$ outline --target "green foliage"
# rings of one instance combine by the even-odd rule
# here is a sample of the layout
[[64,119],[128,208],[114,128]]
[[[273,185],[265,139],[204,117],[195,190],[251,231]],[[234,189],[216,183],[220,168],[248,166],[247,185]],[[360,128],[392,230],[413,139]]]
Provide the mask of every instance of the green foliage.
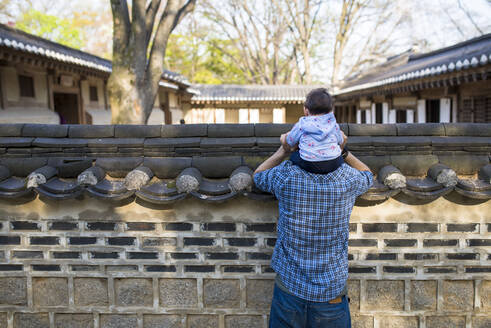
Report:
[[177,34],[173,34],[170,38],[166,49],[165,64],[167,69],[180,73],[190,78],[192,83],[213,84],[243,84],[248,83],[249,77],[235,65],[232,58],[224,53],[223,49],[227,49],[228,52],[233,51],[231,41],[219,39],[204,40],[198,36],[190,34],[185,35]]
[[75,27],[72,21],[65,18],[61,18],[56,16],[45,14],[34,9],[31,9],[23,14],[16,22],[15,27],[28,33],[36,35],[53,41],[73,48],[80,49],[84,46],[83,33],[79,28]]

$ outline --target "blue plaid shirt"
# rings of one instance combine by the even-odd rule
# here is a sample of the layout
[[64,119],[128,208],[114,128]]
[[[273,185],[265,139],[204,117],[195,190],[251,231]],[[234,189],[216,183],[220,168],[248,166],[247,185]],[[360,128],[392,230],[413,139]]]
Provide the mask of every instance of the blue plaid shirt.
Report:
[[359,171],[345,164],[330,174],[315,174],[307,172],[285,160],[280,165],[254,175],[254,182],[259,189],[274,194],[279,202],[279,214],[277,239],[271,263],[272,267],[288,290],[294,295],[306,300],[321,302],[325,302],[337,297],[345,287],[348,276],[348,253],[349,219],[356,198],[367,191],[372,184],[373,174],[367,171]]

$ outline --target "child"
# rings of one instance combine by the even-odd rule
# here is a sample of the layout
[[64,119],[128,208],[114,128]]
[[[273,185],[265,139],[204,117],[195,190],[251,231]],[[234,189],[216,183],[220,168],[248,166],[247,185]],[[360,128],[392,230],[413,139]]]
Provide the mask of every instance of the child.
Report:
[[[307,96],[304,106],[304,116],[295,124],[291,131],[281,136],[281,142],[284,148],[289,151],[293,150],[298,145],[299,151],[292,153],[290,160],[294,164],[311,173],[322,174],[333,172],[344,162],[340,145],[344,143],[344,136],[337,123],[333,111],[332,101],[331,97],[325,88],[313,89]],[[330,104],[327,108],[324,104]]]

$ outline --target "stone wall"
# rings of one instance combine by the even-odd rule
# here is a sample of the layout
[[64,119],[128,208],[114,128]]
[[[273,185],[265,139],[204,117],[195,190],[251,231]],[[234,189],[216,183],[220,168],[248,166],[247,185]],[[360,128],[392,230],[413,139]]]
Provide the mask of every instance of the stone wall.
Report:
[[[278,203],[269,196],[247,192],[232,194],[222,178],[230,175],[231,165],[242,165],[244,161],[229,162],[232,157],[221,156],[253,153],[263,157],[275,144],[272,139],[277,130],[270,131],[272,143],[259,145],[258,126],[252,127],[256,134],[255,138],[232,136],[243,130],[207,128],[207,136],[192,142],[186,154],[204,175],[199,190],[157,202],[155,184],[163,187],[162,194],[169,195],[179,170],[160,172],[158,166],[151,167],[156,174],[147,184],[111,197],[112,191],[146,161],[132,162],[134,166],[118,166],[118,159],[92,159],[88,144],[99,139],[86,139],[88,132],[104,134],[115,127],[46,127],[27,126],[3,126],[4,153],[0,158],[0,327],[17,328],[89,327],[93,328],[232,327],[267,327],[269,308],[275,275],[269,265],[275,242]],[[405,327],[425,328],[444,327],[486,328],[491,326],[491,204],[489,200],[489,180],[481,158],[489,156],[489,144],[482,137],[436,138],[423,148],[411,150],[409,144],[420,139],[411,136],[395,145],[391,137],[353,136],[353,148],[372,152],[374,157],[407,152],[406,157],[419,158],[453,156],[459,184],[446,187],[431,180],[431,175],[418,175],[434,163],[394,161],[409,180],[406,185],[391,189],[378,181],[374,191],[354,208],[350,222],[349,261],[349,294],[353,326],[370,328]],[[76,167],[54,166],[56,173],[50,172],[50,158],[38,165],[36,153],[42,148],[61,157],[65,151],[85,156],[81,163],[67,156],[68,163],[77,163]],[[173,146],[159,149],[161,156],[186,145],[185,136],[171,144],[172,135],[204,127],[168,128],[153,139]],[[121,136],[101,140],[115,144],[100,154],[109,157],[117,152],[116,145],[141,139],[128,139],[135,130],[115,128]],[[74,188],[78,178],[87,168],[87,162],[103,171],[92,186]],[[15,184],[19,181],[31,181],[27,176],[35,165],[44,166],[35,173],[36,187]],[[448,131],[463,131],[461,127],[453,125],[433,125]],[[145,152],[148,138],[130,150]],[[372,134],[392,130],[390,126],[371,129]],[[233,147],[250,142],[256,143],[251,149]],[[476,190],[457,189],[472,182]],[[349,125],[350,132],[361,134],[356,125]],[[55,130],[59,132],[57,138],[44,139]],[[397,193],[412,196],[411,200],[395,197]],[[485,130],[485,126],[479,125],[470,134]],[[458,202],[454,194],[470,196]],[[160,156],[154,149],[145,156]],[[84,150],[72,145],[84,143]],[[72,132],[77,140],[67,138]]]
[[[1,213],[0,251],[0,327],[266,327],[274,276],[268,264],[275,244],[276,201],[258,202],[243,198],[220,204],[205,204],[197,200],[189,200],[165,209],[152,210],[134,203],[116,208],[97,200],[64,202],[62,206],[35,201],[22,205],[3,205]],[[350,265],[349,296],[354,327],[489,327],[491,320],[490,237],[491,227],[489,202],[481,205],[463,206],[440,199],[430,204],[416,206],[402,204],[393,200],[371,207],[355,207],[350,224]]]

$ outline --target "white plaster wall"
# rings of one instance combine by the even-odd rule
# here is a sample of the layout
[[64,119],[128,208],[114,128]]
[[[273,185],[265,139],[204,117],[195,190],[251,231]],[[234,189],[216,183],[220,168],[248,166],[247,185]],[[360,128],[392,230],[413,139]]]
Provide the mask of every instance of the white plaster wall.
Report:
[[109,110],[105,110],[100,108],[98,109],[91,109],[85,109],[85,111],[89,113],[92,117],[92,124],[96,125],[97,124],[111,124],[111,111]]
[[417,101],[417,122],[420,123],[425,123],[426,121],[426,101],[425,99],[421,99]]
[[148,120],[148,124],[151,125],[165,124],[165,116],[163,111],[159,108],[153,108],[153,109]]
[[172,124],[180,124],[180,120],[184,118],[183,111],[179,108],[171,108],[170,110],[172,117]]
[[389,122],[387,123],[396,123],[396,110],[392,109],[390,110],[389,111]]
[[34,73],[36,74],[32,74],[34,85],[34,89],[35,99],[36,101],[45,105],[48,106],[48,100],[47,79],[47,75],[44,73]]
[[176,94],[169,92],[168,91],[169,102],[169,106],[172,107],[178,107],[178,99]]
[[449,123],[450,121],[450,107],[451,102],[450,98],[441,98],[440,101],[440,122],[443,123]]
[[406,112],[406,123],[414,123],[414,111],[409,109]]
[[59,124],[59,117],[57,113],[52,111],[47,108],[9,108],[5,110],[0,110],[0,123],[34,123],[55,124]]
[[[134,221],[136,217],[140,220],[161,221],[163,217],[186,221],[198,215],[205,217],[209,220],[225,220],[229,221],[236,220],[245,222],[254,217],[261,217],[266,221],[278,217],[278,205],[276,201],[260,202],[241,197],[218,204],[205,202],[191,198],[170,205],[165,209],[153,209],[142,206],[134,202],[124,206],[116,207],[112,206],[110,202],[105,202],[88,197],[83,200],[65,200],[57,204],[44,203],[38,199],[21,205],[11,205],[6,203],[1,205],[1,212],[5,215],[16,213],[36,213],[44,219],[65,219],[69,217],[77,218],[80,213],[86,211],[91,211],[104,213],[110,211],[123,220]],[[406,223],[413,222],[435,222],[458,223],[481,222],[483,226],[487,225],[491,208],[491,202],[487,202],[477,205],[460,205],[441,198],[424,205],[411,205],[405,204],[391,198],[380,204],[367,207],[354,206],[350,222],[382,222],[386,221]]]
[[7,100],[15,102],[19,101],[20,95],[20,91],[18,78],[16,69],[12,67],[3,67],[0,69],[1,75],[2,88],[4,88],[4,92]]
[[389,123],[389,116],[388,103],[384,102],[385,103],[382,103],[383,118],[382,116],[383,123]]

